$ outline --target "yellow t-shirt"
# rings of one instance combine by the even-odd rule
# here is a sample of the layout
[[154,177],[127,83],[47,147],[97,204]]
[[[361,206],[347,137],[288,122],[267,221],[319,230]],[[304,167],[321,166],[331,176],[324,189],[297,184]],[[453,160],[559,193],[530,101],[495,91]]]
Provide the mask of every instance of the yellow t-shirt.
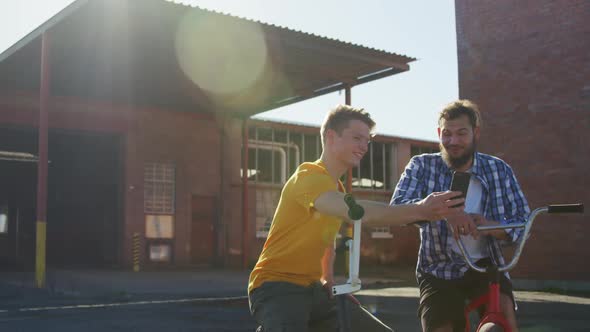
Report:
[[326,248],[334,245],[335,238],[341,225],[341,219],[334,217],[320,214],[314,207],[314,202],[322,193],[338,190],[344,193],[344,188],[341,182],[335,183],[322,162],[319,160],[312,163],[304,163],[300,165],[292,177],[288,180],[283,189],[268,236],[259,259],[250,276],[248,288],[248,293],[267,281],[283,281],[305,286],[319,280],[322,274],[321,261]]

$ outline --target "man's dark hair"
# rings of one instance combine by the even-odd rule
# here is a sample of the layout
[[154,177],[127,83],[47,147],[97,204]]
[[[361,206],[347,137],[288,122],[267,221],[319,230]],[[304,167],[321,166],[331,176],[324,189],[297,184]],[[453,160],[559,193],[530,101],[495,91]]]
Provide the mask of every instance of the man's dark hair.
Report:
[[373,129],[376,123],[371,118],[369,113],[362,108],[355,108],[351,106],[340,104],[330,111],[323,122],[320,133],[321,133],[322,143],[324,142],[326,132],[329,128],[333,130],[341,136],[343,130],[349,126],[349,121],[353,120],[357,120],[361,121],[367,125],[372,132]]
[[482,122],[480,113],[477,105],[472,102],[468,100],[458,100],[445,106],[445,107],[439,114],[438,125],[441,126],[443,120],[453,120],[465,115],[468,117],[470,123],[473,128],[477,127],[481,127]]

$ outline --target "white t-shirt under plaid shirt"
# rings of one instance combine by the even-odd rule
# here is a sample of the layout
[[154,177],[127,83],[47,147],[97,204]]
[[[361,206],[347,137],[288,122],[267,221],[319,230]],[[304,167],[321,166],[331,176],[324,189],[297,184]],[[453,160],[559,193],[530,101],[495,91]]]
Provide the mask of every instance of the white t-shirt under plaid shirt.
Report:
[[[476,152],[471,170],[473,176],[480,182],[482,187],[481,204],[483,215],[487,220],[497,221],[506,224],[525,222],[530,210],[525,197],[509,165],[500,159],[492,156]],[[454,240],[452,233],[443,219],[438,221],[420,223],[420,234],[421,242],[418,259],[417,274],[427,273],[442,279],[458,279],[469,269],[462,257],[452,249]],[[401,176],[390,203],[394,205],[418,202],[433,192],[440,192],[449,190],[452,178],[453,170],[449,168],[443,160],[440,153],[424,154],[412,158]],[[488,252],[492,254],[491,258],[500,264],[504,264],[499,242],[495,239],[490,237]],[[516,241],[521,236],[522,230],[507,230],[511,241]]]

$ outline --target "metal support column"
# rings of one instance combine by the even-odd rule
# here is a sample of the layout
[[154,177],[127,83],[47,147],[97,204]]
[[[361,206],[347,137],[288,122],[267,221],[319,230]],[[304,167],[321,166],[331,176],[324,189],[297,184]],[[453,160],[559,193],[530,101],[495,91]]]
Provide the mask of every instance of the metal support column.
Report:
[[48,103],[50,86],[49,39],[48,33],[46,30],[42,36],[40,78],[41,82],[40,87],[40,103],[38,131],[38,147],[37,192],[37,203],[36,212],[37,216],[36,229],[36,261],[35,268],[36,284],[37,288],[44,288],[46,279],[46,228],[47,222],[46,218],[47,206],[47,186],[48,164]]
[[248,198],[249,194],[248,187],[248,166],[249,162],[248,159],[249,147],[248,142],[249,138],[248,133],[248,120],[247,118],[243,120],[242,133],[242,195],[243,193],[242,202],[242,216],[243,220],[242,231],[242,268],[246,269],[248,266],[249,238],[249,203]]
[[[352,191],[352,168],[349,168],[347,172],[346,183],[346,191],[349,193],[353,192]],[[345,90],[345,104],[350,106],[351,104],[351,89],[350,85],[346,85]]]

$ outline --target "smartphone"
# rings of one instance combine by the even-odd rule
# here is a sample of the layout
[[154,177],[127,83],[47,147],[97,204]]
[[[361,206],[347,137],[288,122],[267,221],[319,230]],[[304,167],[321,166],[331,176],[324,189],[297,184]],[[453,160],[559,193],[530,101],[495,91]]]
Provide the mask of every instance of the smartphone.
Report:
[[[463,194],[457,198],[466,198],[469,186],[471,175],[471,173],[465,172],[461,172],[455,171],[453,174],[450,191],[459,191]],[[458,207],[464,204],[459,204],[451,207]]]

